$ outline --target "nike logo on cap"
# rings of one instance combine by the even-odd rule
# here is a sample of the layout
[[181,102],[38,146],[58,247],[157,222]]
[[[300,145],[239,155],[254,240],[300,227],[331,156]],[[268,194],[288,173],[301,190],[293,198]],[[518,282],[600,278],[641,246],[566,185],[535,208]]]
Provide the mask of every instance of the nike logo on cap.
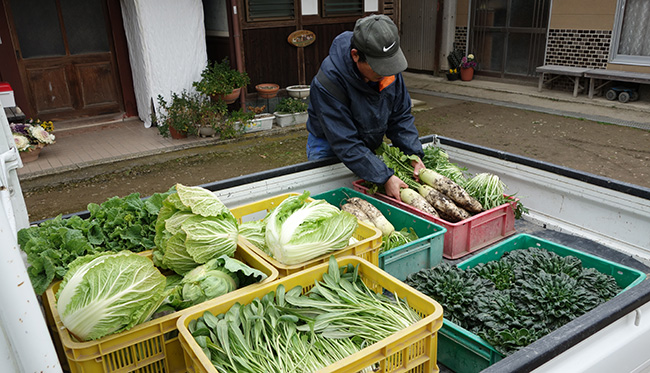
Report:
[[395,45],[396,41],[395,40],[392,44],[387,47],[383,47],[383,52],[387,52],[389,50]]

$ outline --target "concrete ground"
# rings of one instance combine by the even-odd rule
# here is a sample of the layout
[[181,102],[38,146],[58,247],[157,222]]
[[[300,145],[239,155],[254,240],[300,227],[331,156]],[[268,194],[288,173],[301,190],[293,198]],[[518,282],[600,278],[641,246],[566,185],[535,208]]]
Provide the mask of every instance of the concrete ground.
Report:
[[[191,138],[176,140],[161,137],[156,128],[146,128],[138,118],[103,117],[69,122],[55,123],[56,144],[45,148],[38,160],[26,164],[17,171],[21,180],[32,180],[43,177],[51,177],[59,173],[84,169],[93,166],[156,155],[155,159],[164,159],[163,154],[217,143],[221,140],[210,138]],[[471,81],[449,81],[443,77],[407,72],[404,77],[410,92],[414,93],[493,104],[609,123],[650,129],[650,92],[641,91],[641,99],[635,102],[623,103],[607,100],[599,95],[590,100],[584,92],[575,97],[568,91],[545,89],[538,91],[536,83],[531,81],[509,81],[490,79],[479,76]],[[275,124],[271,131],[293,131],[291,127],[280,127]],[[264,131],[245,136],[264,136]],[[414,110],[418,109],[419,102],[414,101]]]

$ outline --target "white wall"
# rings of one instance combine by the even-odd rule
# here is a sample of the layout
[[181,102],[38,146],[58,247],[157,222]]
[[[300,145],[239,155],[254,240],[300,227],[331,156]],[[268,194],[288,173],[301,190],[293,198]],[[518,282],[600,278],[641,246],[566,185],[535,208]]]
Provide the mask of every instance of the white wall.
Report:
[[169,100],[172,92],[180,93],[183,89],[192,90],[192,82],[199,80],[201,71],[207,64],[207,53],[205,43],[205,31],[202,0],[121,0],[124,26],[128,45],[130,62],[133,73],[134,88],[139,118],[145,122],[145,126],[150,127],[151,99],[157,105],[157,98],[159,94]]
[[[302,0],[302,15],[318,15],[318,0]],[[364,12],[378,12],[378,0],[364,0]]]

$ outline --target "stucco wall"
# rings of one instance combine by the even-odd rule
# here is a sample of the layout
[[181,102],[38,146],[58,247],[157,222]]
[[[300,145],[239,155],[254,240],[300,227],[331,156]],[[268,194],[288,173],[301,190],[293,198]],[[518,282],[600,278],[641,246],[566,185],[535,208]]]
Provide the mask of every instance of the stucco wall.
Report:
[[207,62],[203,8],[201,0],[121,0],[124,25],[126,34],[139,118],[144,121],[146,126],[150,126],[151,100],[157,105],[156,99],[159,94],[168,100],[173,92],[181,93],[183,89],[192,90],[192,82],[200,80],[200,74]]

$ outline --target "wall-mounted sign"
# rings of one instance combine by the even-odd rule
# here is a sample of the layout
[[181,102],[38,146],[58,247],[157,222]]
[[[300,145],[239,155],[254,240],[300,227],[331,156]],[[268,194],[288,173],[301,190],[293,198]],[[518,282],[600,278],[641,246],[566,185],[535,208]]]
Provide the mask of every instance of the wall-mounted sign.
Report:
[[312,31],[306,30],[298,30],[291,33],[288,37],[288,42],[292,45],[298,47],[305,47],[311,44],[315,41],[316,37]]

